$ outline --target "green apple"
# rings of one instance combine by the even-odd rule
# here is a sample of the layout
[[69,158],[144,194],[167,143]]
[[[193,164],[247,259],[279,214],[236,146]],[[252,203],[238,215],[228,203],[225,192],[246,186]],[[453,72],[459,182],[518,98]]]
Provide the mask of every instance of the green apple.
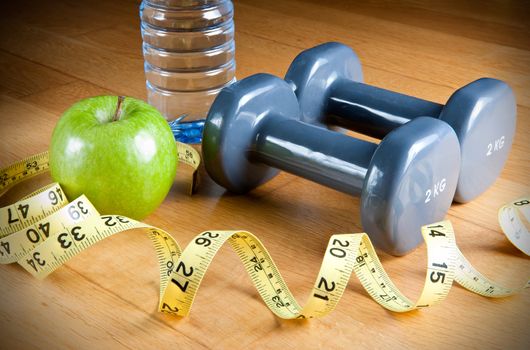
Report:
[[50,149],[50,168],[52,178],[62,186],[70,201],[84,193],[102,214],[119,214],[139,220],[145,217],[160,205],[172,185],[176,172],[178,161],[176,144],[170,128],[165,120],[156,109],[143,101],[129,97],[100,96],[82,100],[73,105],[62,115],[53,132]]

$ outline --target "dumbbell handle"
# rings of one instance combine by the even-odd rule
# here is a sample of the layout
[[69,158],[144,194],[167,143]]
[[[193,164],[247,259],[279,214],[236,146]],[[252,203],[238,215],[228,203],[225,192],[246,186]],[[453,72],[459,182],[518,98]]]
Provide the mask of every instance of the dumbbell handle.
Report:
[[367,135],[382,139],[391,131],[416,117],[427,116],[438,118],[444,106],[440,104],[361,83],[341,78],[332,85],[328,101],[326,122],[354,130]]
[[371,158],[378,145],[351,137],[343,134],[307,124],[296,120],[287,119],[283,117],[268,116],[260,127],[257,135],[255,149],[251,151],[251,159],[305,178],[340,191],[354,195],[360,195]]

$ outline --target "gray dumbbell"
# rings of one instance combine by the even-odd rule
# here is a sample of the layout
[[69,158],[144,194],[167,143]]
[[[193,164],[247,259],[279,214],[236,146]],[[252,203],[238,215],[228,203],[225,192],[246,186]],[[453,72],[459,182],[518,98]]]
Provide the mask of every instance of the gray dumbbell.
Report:
[[290,66],[285,78],[292,86],[299,100],[303,121],[316,124],[330,124],[344,127],[375,137],[382,138],[396,128],[419,116],[429,116],[438,118],[448,123],[455,131],[459,139],[461,148],[461,169],[454,201],[467,202],[484,192],[498,177],[507,159],[515,132],[516,114],[516,106],[514,94],[507,84],[499,80],[488,78],[479,79],[457,90],[444,105],[424,100],[375,87],[362,83],[362,68],[358,58],[351,48],[338,43],[326,43],[307,50],[298,55]]
[[378,247],[393,255],[403,255],[422,242],[420,226],[443,219],[452,201],[457,182],[460,160],[460,150],[458,140],[454,132],[447,124],[432,118],[419,118],[388,134],[379,145],[351,137],[344,134],[301,122],[297,98],[289,85],[281,79],[267,74],[258,74],[242,80],[222,90],[212,105],[205,123],[202,147],[205,167],[210,176],[220,185],[235,193],[245,193],[274,177],[280,169],[343,192],[361,197],[361,218],[363,227]]

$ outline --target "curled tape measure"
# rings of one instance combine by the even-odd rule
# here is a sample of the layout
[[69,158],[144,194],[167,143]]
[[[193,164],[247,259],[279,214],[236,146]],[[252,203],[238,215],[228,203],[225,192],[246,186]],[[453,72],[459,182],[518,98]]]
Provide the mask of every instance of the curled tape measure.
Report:
[[[274,314],[285,319],[321,317],[331,312],[339,302],[353,271],[373,299],[385,308],[397,312],[405,312],[434,305],[445,299],[454,280],[472,292],[489,297],[501,297],[514,294],[530,286],[530,281],[519,288],[509,289],[495,283],[473,268],[457,247],[451,222],[445,221],[422,227],[421,231],[427,247],[428,263],[424,289],[415,303],[401,293],[386,274],[366,233],[333,235],[329,241],[319,273],[309,299],[303,307],[298,304],[266,249],[257,237],[247,231],[207,231],[199,234],[183,251],[172,236],[163,230],[119,215],[101,215],[84,195],[69,203],[59,184],[53,184],[35,192],[12,205],[0,209],[0,263],[7,264],[17,262],[33,276],[43,278],[82,251],[111,235],[131,229],[143,229],[152,241],[158,258],[160,273],[160,292],[159,311],[182,316],[189,314],[195,296],[209,265],[222,245],[228,242],[238,255],[264,302]],[[528,255],[530,248],[529,233],[518,214],[520,211],[529,221],[530,203],[529,198],[521,198],[500,208],[499,215],[501,226],[510,241]],[[18,162],[0,171],[0,193],[23,180],[49,169],[47,152]],[[196,169],[200,161],[198,153],[190,146],[179,144],[179,158]]]

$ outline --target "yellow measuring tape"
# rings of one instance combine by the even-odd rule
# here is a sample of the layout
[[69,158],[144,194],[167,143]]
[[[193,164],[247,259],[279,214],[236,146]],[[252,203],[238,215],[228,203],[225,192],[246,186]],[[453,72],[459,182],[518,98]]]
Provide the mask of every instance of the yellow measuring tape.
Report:
[[[36,278],[44,278],[77,254],[109,236],[131,229],[144,229],[155,246],[160,269],[160,292],[159,311],[182,316],[189,314],[195,296],[209,265],[222,245],[227,241],[237,253],[264,302],[274,314],[285,319],[322,317],[334,309],[341,297],[353,271],[373,299],[387,309],[397,312],[405,312],[434,305],[445,299],[454,280],[472,292],[489,297],[501,297],[511,295],[530,286],[530,281],[517,289],[508,289],[493,282],[474,269],[458,249],[450,221],[444,221],[423,227],[421,231],[427,247],[428,261],[425,285],[418,301],[413,302],[401,293],[386,274],[366,233],[332,235],[329,241],[319,273],[309,299],[302,308],[294,298],[267,250],[257,237],[247,231],[207,231],[196,236],[183,251],[174,238],[164,230],[118,215],[100,215],[85,195],[69,203],[59,184],[52,184],[9,206],[0,209],[0,263],[7,264],[17,262]],[[530,220],[530,202],[528,198],[521,198],[500,208],[499,219],[507,238],[526,254],[530,252],[529,233],[518,214],[520,212]],[[48,169],[48,154],[44,153],[16,163],[0,171],[0,193],[19,182]],[[178,144],[180,160],[196,169],[200,161],[198,153],[188,145]]]

